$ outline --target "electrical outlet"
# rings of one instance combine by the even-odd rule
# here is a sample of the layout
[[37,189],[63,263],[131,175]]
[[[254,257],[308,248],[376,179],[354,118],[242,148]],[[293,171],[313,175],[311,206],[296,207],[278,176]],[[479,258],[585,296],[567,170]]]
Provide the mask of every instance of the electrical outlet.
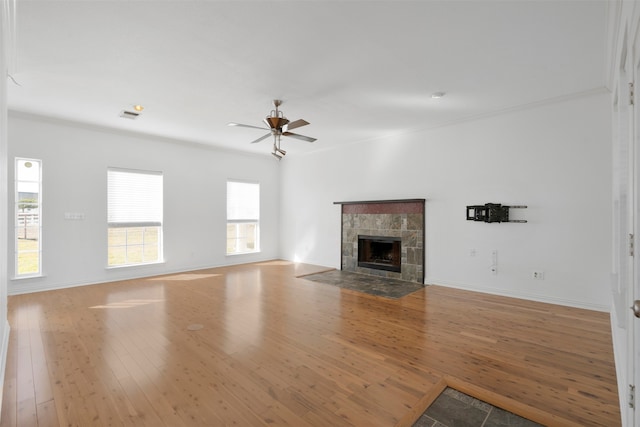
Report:
[[490,270],[494,276],[498,274],[498,254],[497,250],[493,250],[491,260],[492,258],[492,264],[490,268]]
[[532,276],[533,279],[538,280],[544,280],[544,271],[533,271]]
[[72,212],[65,212],[64,215],[64,219],[67,220],[83,220],[85,219],[85,215],[84,213]]

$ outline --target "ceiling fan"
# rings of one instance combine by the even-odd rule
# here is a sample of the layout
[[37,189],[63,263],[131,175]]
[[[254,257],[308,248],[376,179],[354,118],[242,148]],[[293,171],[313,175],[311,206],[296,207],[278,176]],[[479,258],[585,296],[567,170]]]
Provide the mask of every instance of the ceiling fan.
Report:
[[273,103],[276,109],[271,111],[269,116],[265,117],[263,121],[268,127],[261,127],[230,122],[227,126],[234,126],[252,128],[264,130],[270,132],[250,143],[257,143],[273,135],[274,139],[273,151],[271,154],[280,159],[286,154],[285,150],[281,149],[280,144],[280,136],[286,136],[310,142],[316,141],[316,138],[314,138],[290,132],[290,130],[310,124],[306,120],[300,119],[290,122],[279,109],[283,101],[275,99]]

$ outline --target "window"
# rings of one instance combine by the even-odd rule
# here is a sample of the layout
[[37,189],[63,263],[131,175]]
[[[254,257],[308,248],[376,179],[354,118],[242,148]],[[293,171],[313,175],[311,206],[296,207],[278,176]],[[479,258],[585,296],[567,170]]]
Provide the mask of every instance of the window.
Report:
[[250,253],[259,251],[259,223],[260,191],[259,184],[254,183],[227,181],[227,255],[236,254]]
[[162,261],[163,180],[162,172],[148,172],[108,168],[108,266],[112,267],[154,263]]
[[15,276],[22,277],[36,276],[41,274],[42,254],[41,238],[42,232],[41,227],[42,169],[40,160],[16,158],[15,163]]

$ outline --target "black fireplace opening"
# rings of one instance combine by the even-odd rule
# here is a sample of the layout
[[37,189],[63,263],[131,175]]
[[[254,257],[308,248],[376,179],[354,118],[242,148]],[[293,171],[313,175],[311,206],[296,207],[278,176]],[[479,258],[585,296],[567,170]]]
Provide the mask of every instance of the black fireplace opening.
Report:
[[401,272],[401,238],[396,237],[376,236],[358,235],[358,266],[369,268],[397,272]]

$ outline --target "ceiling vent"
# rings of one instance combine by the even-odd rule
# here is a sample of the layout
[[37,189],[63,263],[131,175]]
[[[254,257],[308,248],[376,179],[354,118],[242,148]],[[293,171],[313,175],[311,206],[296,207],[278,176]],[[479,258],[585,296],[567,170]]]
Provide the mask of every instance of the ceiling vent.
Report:
[[124,110],[120,112],[120,117],[130,119],[136,119],[140,114],[139,112]]

